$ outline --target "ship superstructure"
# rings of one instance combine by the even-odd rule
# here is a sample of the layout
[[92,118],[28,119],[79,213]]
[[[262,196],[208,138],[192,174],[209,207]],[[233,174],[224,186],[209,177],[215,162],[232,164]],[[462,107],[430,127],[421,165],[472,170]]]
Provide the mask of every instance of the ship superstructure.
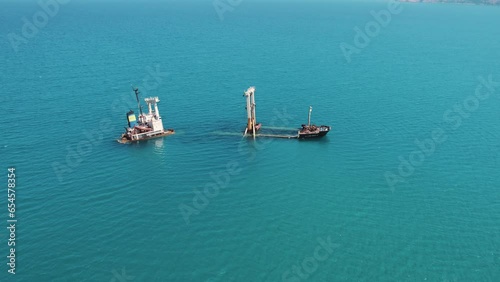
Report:
[[148,113],[143,113],[139,97],[140,93],[138,88],[133,88],[138,103],[139,115],[137,119],[134,111],[130,110],[127,114],[128,127],[125,127],[126,131],[118,142],[125,143],[133,142],[155,138],[164,136],[174,134],[174,129],[164,129],[163,122],[158,107],[160,100],[158,97],[151,97],[144,99],[148,106]]

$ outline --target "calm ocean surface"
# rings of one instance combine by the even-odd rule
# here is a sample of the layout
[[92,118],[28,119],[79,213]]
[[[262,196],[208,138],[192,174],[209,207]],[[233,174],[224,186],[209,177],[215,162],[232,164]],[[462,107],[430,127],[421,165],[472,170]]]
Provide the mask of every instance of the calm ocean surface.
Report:
[[[17,178],[16,211],[16,275],[7,273],[8,231],[2,226],[0,245],[0,281],[435,281],[500,281],[500,11],[499,7],[431,4],[402,4],[402,13],[393,14],[388,25],[347,62],[339,46],[343,42],[354,46],[355,27],[364,28],[373,18],[370,12],[388,8],[386,2],[294,1],[264,1],[244,0],[220,19],[211,1],[71,1],[60,9],[36,35],[13,49],[7,37],[10,32],[22,36],[23,16],[30,20],[40,8],[35,1],[1,1],[0,6],[0,48],[2,135],[0,142],[1,224],[7,226],[7,168],[15,165]],[[135,105],[130,85],[141,87],[144,96],[158,96],[165,127],[177,129],[174,136],[135,145],[119,145],[115,140],[126,126],[125,113]],[[245,140],[239,135],[246,123],[245,101],[241,94],[250,86],[256,86],[257,119],[269,127],[295,128],[306,122],[309,104],[314,107],[313,122],[334,126],[327,138],[312,142],[275,139]],[[438,127],[447,139],[426,155],[421,154],[415,140],[430,139]],[[482,100],[472,99],[482,77],[487,80],[490,74],[497,90]],[[411,155],[417,164],[409,177],[397,171]],[[391,188],[385,176],[389,173],[401,180]],[[213,198],[194,197],[207,186]],[[465,103],[469,110],[459,113],[453,108]],[[314,259],[315,252],[321,248],[322,260]],[[212,191],[216,182],[226,187]]]

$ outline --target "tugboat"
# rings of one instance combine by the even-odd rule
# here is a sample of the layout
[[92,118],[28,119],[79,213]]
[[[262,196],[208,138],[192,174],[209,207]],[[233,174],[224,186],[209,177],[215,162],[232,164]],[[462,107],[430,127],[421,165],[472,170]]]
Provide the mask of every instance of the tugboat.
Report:
[[298,131],[298,137],[299,139],[320,138],[326,135],[331,130],[331,126],[321,125],[322,126],[311,125],[311,120],[312,106],[310,106],[309,111],[308,120],[308,124],[302,124],[302,128]]
[[245,137],[247,134],[252,134],[254,138],[262,126],[262,124],[256,122],[255,97],[255,87],[251,87],[243,94],[246,98],[247,106],[246,104],[247,114],[247,126],[245,130],[244,135]]
[[145,101],[148,105],[149,113],[145,114],[143,113],[139,98],[140,93],[138,88],[133,88],[138,104],[139,113],[138,121],[133,110],[130,110],[126,115],[129,126],[124,129],[126,130],[117,141],[123,144],[167,136],[175,133],[174,129],[164,129],[161,117],[157,105],[161,100],[157,97],[150,97],[145,99]]

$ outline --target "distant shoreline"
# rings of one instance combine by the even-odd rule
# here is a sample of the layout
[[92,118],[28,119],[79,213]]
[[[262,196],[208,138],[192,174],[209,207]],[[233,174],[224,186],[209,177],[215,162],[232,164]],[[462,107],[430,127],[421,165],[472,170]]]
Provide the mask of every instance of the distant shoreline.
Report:
[[398,0],[399,2],[416,3],[443,3],[462,4],[483,5],[496,6],[500,6],[500,0]]

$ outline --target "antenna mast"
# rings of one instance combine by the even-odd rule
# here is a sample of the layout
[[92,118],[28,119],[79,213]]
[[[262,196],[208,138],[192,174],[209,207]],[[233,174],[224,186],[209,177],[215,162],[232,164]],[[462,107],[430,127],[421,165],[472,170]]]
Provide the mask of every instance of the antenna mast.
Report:
[[140,103],[139,96],[140,93],[138,88],[134,88],[132,85],[132,88],[135,93],[138,106],[140,114],[140,116],[143,116],[142,107]]
[[308,126],[312,125],[311,124],[311,119],[312,107],[311,105],[309,109],[308,120]]

